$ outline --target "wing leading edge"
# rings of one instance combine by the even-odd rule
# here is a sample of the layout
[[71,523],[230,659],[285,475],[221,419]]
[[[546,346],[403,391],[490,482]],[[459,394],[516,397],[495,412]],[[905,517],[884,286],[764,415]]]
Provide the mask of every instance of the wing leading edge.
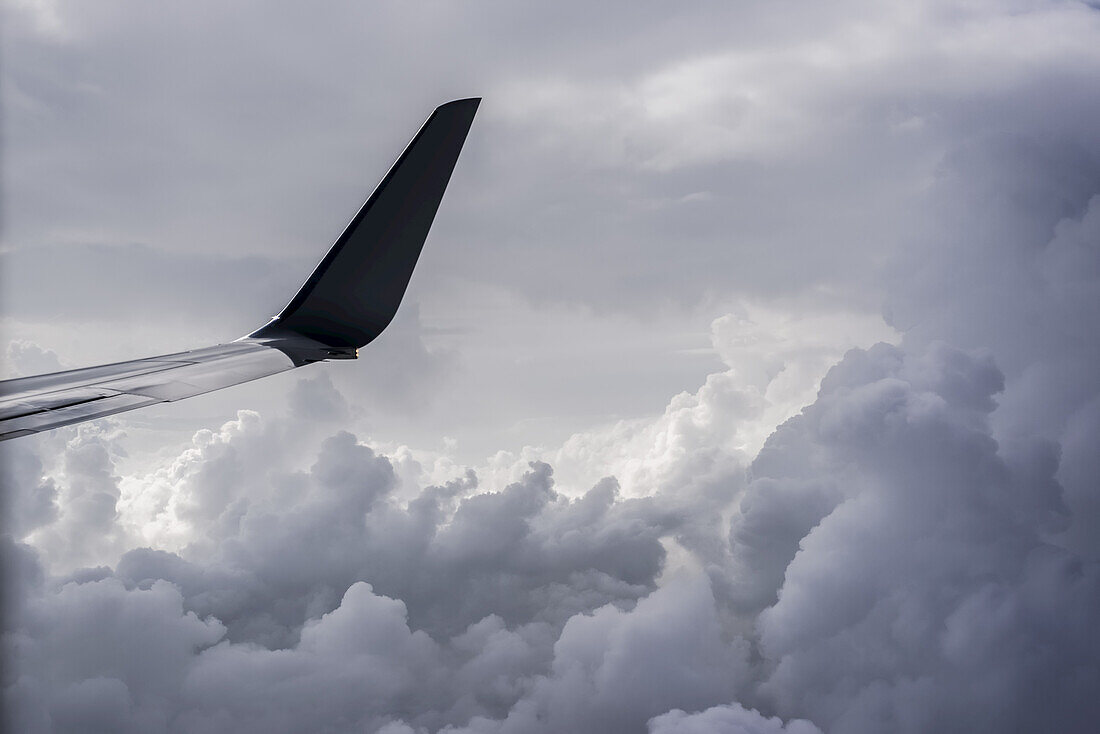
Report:
[[168,402],[235,385],[319,361],[356,358],[357,349],[373,341],[392,320],[400,304],[481,99],[473,98],[446,103],[435,110],[288,305],[265,326],[231,343],[150,358],[10,380],[0,381],[0,441],[159,403]]

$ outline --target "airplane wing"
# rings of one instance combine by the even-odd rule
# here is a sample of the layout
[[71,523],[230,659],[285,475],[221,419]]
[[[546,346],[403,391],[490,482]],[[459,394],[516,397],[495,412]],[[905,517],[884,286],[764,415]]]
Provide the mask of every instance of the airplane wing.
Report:
[[265,326],[232,342],[184,352],[57,373],[0,381],[0,441],[159,403],[173,401],[238,384],[319,361],[357,358],[357,349],[373,341],[392,320],[404,294],[481,99],[455,100],[436,109],[287,306]]

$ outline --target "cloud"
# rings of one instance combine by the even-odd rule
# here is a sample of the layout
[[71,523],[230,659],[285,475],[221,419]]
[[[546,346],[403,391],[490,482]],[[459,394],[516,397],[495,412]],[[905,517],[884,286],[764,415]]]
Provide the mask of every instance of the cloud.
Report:
[[[25,276],[8,282],[2,302],[5,316],[31,322],[42,321],[61,311],[71,320],[94,321],[108,320],[116,325],[135,318],[131,304],[142,303],[145,318],[154,315],[165,324],[185,316],[196,321],[209,321],[221,316],[220,327],[240,331],[258,326],[281,307],[308,272],[309,260],[288,261],[265,257],[232,257],[165,252],[146,245],[83,243],[79,246],[20,247],[4,254],[6,267]],[[63,289],[43,289],[42,283],[65,283]],[[172,282],[166,285],[164,275],[172,274]]]
[[[752,468],[757,482],[791,483],[806,493],[806,474],[814,478],[820,516],[798,527],[799,542],[783,549],[789,557],[775,601],[756,618],[763,655],[776,665],[760,688],[784,716],[796,712],[834,731],[996,730],[1015,722],[1032,728],[1058,711],[1063,729],[1076,730],[1096,713],[1077,681],[1098,674],[1081,645],[1089,636],[1087,621],[1065,613],[1100,592],[1098,569],[1044,539],[1064,526],[1067,515],[1049,446],[1039,443],[1028,453],[1030,464],[1002,454],[989,429],[990,397],[1001,389],[1001,376],[987,357],[969,356],[940,344],[920,356],[883,346],[849,356],[828,375],[817,402],[776,432]],[[734,521],[734,553],[745,546],[750,562],[775,544],[768,527]],[[785,492],[767,492],[749,510],[782,530],[792,525],[788,515],[769,511],[767,503],[784,501]],[[809,447],[812,458],[802,476],[781,476],[786,452],[802,454]]]
[[[1039,439],[1006,455],[992,437],[990,421],[1005,380],[989,355],[936,344],[919,354],[881,343],[868,350],[853,350],[827,374],[816,401],[775,431],[752,464],[748,486],[730,485],[722,500],[703,494],[624,499],[610,479],[570,502],[553,490],[550,466],[535,463],[523,479],[498,492],[480,492],[472,475],[398,503],[392,463],[344,432],[321,443],[309,470],[264,478],[275,491],[237,505],[207,482],[243,475],[225,471],[223,459],[259,461],[280,431],[232,428],[199,463],[219,470],[193,472],[185,519],[210,535],[180,555],[148,549],[131,550],[111,569],[82,572],[53,590],[29,574],[28,606],[16,613],[21,645],[9,649],[19,669],[17,720],[61,726],[83,708],[103,721],[216,731],[246,723],[259,729],[406,727],[480,732],[591,731],[648,726],[655,732],[739,726],[748,731],[996,730],[1012,722],[1055,721],[1072,732],[1094,717],[1090,681],[1100,679],[1088,630],[1100,602],[1100,569],[1051,542],[1069,518],[1050,445]],[[127,638],[134,624],[115,623],[96,646],[81,648],[67,630],[93,628],[107,611],[124,621],[155,614],[159,648]],[[131,649],[139,643],[162,663],[156,677],[126,659],[107,664],[107,649]],[[658,583],[669,559],[663,540],[676,539],[695,560]],[[733,509],[726,544],[709,515],[725,504]],[[68,468],[87,447],[74,440]],[[323,714],[308,704],[326,700]]]
[[[1095,11],[1076,3],[1025,4],[1027,13],[981,4],[957,12],[929,2],[911,9],[852,1],[841,8],[718,6],[635,9],[628,25],[618,5],[590,15],[475,5],[473,9],[334,6],[306,15],[287,7],[274,14],[210,4],[162,17],[111,4],[90,15],[77,5],[55,6],[69,37],[44,36],[20,22],[9,33],[8,129],[9,215],[4,238],[25,259],[62,243],[104,246],[92,271],[109,278],[164,261],[201,275],[208,257],[257,258],[237,292],[253,292],[258,278],[273,283],[270,258],[317,258],[431,106],[450,96],[481,93],[486,100],[434,235],[422,269],[422,284],[465,282],[510,289],[526,298],[651,313],[655,302],[695,303],[709,294],[799,295],[876,301],[881,294],[873,263],[903,242],[897,235],[918,223],[908,205],[947,148],[990,129],[1019,128],[1056,135],[1082,128],[1095,110],[1087,91],[1097,67]],[[380,59],[405,60],[388,74],[363,73]],[[89,278],[65,272],[65,282],[80,292]],[[404,51],[411,42],[425,50],[413,60]],[[262,31],[241,38],[242,25]]]
[[728,732],[735,734],[815,734],[821,730],[805,720],[793,720],[786,725],[776,717],[766,718],[753,710],[747,710],[736,703],[732,705],[713,707],[695,714],[687,714],[680,710],[673,710],[649,721],[649,734],[707,734],[711,732]]
[[214,643],[225,631],[216,620],[202,620],[182,610],[179,590],[162,580],[145,590],[127,590],[118,580],[107,578],[85,583],[70,583],[53,592],[30,599],[23,611],[26,624],[17,640],[8,639],[7,657],[11,659],[13,641],[20,651],[18,677],[6,691],[5,709],[12,727],[26,731],[78,731],[89,725],[117,731],[153,731],[166,729],[168,700],[183,682],[187,661],[199,649]]
[[1072,513],[1061,543],[1093,560],[1098,556],[1084,528],[1093,526],[1096,474],[1081,441],[1095,426],[1095,403],[1100,387],[1094,366],[1100,357],[1100,345],[1091,332],[1100,314],[1100,279],[1097,272],[1097,243],[1100,239],[1100,143],[1092,132],[1074,130],[1058,137],[1036,132],[992,135],[971,142],[946,157],[937,184],[928,192],[926,225],[914,234],[914,247],[896,263],[890,279],[895,286],[889,305],[892,323],[905,331],[905,343],[917,349],[937,338],[959,345],[990,350],[1005,373],[1006,390],[991,421],[1004,453],[1024,452],[1019,461],[1028,463],[1033,439],[1039,438],[1057,445],[1058,477]]
[[4,357],[4,371],[11,378],[60,371],[65,368],[54,351],[45,349],[34,343],[25,340],[15,339],[9,342]]
[[637,730],[652,716],[675,706],[698,708],[721,698],[740,683],[746,672],[745,647],[741,642],[724,643],[713,599],[704,578],[679,579],[646,597],[629,613],[607,605],[590,616],[576,615],[567,622],[555,644],[550,673],[537,680],[528,696],[515,704],[503,722],[472,720],[467,731],[527,732]]
[[[549,466],[536,464],[524,479],[500,492],[461,497],[474,488],[472,476],[443,487],[428,487],[404,508],[387,499],[396,482],[390,463],[346,433],[338,433],[323,443],[298,498],[287,494],[240,509],[209,492],[191,491],[186,517],[221,535],[208,562],[194,562],[163,551],[136,549],[125,553],[115,567],[78,572],[58,589],[36,589],[31,607],[18,612],[14,625],[26,643],[8,651],[21,673],[18,691],[12,690],[16,721],[57,727],[74,718],[81,705],[113,726],[218,730],[229,721],[250,720],[257,731],[383,725],[399,710],[418,725],[433,727],[504,715],[534,685],[512,677],[535,679],[555,653],[567,669],[593,631],[622,624],[625,638],[615,646],[621,657],[637,647],[680,645],[654,629],[665,616],[689,613],[710,625],[688,637],[697,646],[681,651],[686,665],[701,651],[718,671],[729,665],[717,647],[718,625],[705,581],[693,591],[698,610],[678,609],[679,590],[648,598],[627,618],[620,613],[653,590],[665,551],[658,540],[663,516],[638,501],[617,504],[614,482],[603,483],[573,503],[553,493]],[[50,672],[48,664],[72,665],[60,651],[77,644],[66,629],[97,628],[105,610],[113,610],[115,627],[82,657],[90,667],[110,647],[144,650],[142,664],[164,666],[158,679],[140,669],[114,665],[90,673],[81,666]],[[204,459],[219,471],[192,473],[193,478],[225,476],[225,446]],[[703,695],[694,684],[663,695],[686,705]],[[158,647],[120,636],[135,625],[158,637]],[[256,436],[229,432],[228,445],[245,444]],[[311,704],[319,695],[330,702],[322,718]],[[247,679],[255,685],[247,690],[225,683]],[[137,619],[159,609],[156,625]],[[234,533],[218,513],[235,516]],[[597,610],[595,621],[585,625],[583,615]],[[714,678],[710,691],[721,691],[721,677]],[[577,631],[553,641],[569,625]]]
[[56,482],[51,478],[44,476],[42,462],[36,454],[24,445],[15,444],[1,449],[4,458],[0,463],[0,483],[2,487],[4,502],[4,530],[20,537],[24,537],[36,528],[53,522],[58,516],[57,496],[58,492]]
[[[13,190],[9,257],[20,269],[73,243],[102,242],[101,265],[145,278],[174,263],[191,273],[298,257],[298,242],[328,239],[309,229],[361,195],[365,135],[383,144],[400,110],[479,78],[491,93],[435,236],[460,244],[427,255],[421,283],[459,305],[440,350],[431,296],[365,362],[376,385],[353,392],[337,371],[304,375],[283,407],[267,404],[137,455],[126,422],[109,420],[4,445],[4,716],[17,731],[108,731],[671,732],[1091,731],[1100,714],[1098,491],[1100,262],[1100,140],[1095,133],[1098,14],[1080,3],[1019,4],[788,6],[686,10],[602,7],[594,15],[524,8],[427,12],[387,6],[309,15],[334,27],[318,52],[303,14],[217,9],[218,19],[262,16],[255,43],[180,10],[175,34],[156,16],[44,5],[18,16],[6,93]],[[461,462],[447,440],[441,450],[404,445],[375,407],[435,428],[480,425],[512,390],[499,363],[529,378],[549,411],[568,401],[600,403],[597,387],[576,399],[564,375],[587,370],[585,348],[533,366],[543,352],[470,354],[478,332],[555,345],[589,322],[640,340],[685,327],[710,334],[710,371],[655,412],[587,419],[569,438]],[[662,375],[661,349],[625,349],[602,358],[608,383],[628,372]],[[363,47],[385,55],[423,47],[402,72],[362,78]],[[32,299],[14,327],[50,317],[50,303]],[[54,358],[23,343],[8,352],[29,364]],[[143,282],[100,313],[132,309]],[[98,329],[93,318],[68,330],[75,340]],[[426,386],[439,387],[440,406],[419,404]]]

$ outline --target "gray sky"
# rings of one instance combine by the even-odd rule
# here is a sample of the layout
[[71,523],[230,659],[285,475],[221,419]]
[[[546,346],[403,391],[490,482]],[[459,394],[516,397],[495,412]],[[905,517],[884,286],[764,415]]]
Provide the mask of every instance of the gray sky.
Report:
[[355,363],[316,366],[185,401],[3,444],[6,712],[22,731],[534,731],[789,732],[1084,730],[1097,719],[1100,485],[1100,338],[1100,13],[1080,2],[473,3],[89,3],[12,0],[3,8],[1,309],[8,376],[139,357],[230,340],[260,325],[285,303],[433,106],[472,94],[485,98],[397,320]]

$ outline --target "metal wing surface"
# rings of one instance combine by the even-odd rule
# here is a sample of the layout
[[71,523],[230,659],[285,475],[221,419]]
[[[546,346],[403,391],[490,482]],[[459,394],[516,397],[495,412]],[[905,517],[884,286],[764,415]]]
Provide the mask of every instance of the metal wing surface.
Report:
[[235,385],[319,361],[356,358],[358,349],[374,340],[393,321],[476,112],[480,98],[451,101],[435,110],[290,303],[268,324],[237,341],[184,352],[50,374],[0,381],[0,441],[160,403],[173,401]]

